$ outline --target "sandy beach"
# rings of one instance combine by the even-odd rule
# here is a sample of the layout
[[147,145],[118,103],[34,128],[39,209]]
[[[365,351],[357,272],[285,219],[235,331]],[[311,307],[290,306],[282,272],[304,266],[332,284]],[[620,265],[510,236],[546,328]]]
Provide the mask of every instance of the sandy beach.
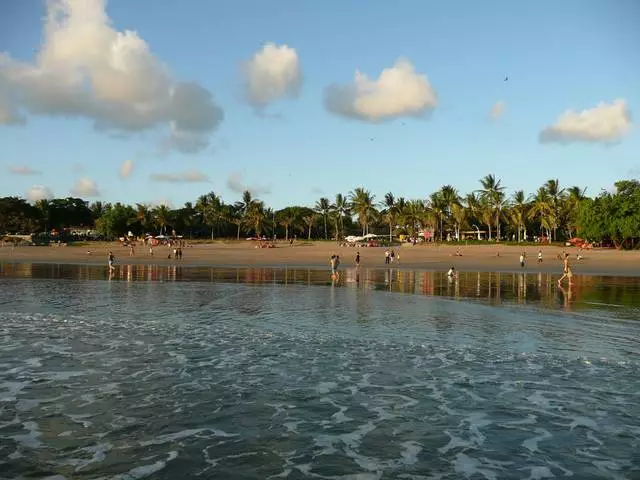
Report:
[[[334,242],[303,242],[292,246],[284,242],[277,244],[276,248],[257,248],[253,241],[231,241],[208,244],[201,243],[189,244],[183,249],[183,260],[168,259],[172,249],[166,246],[155,247],[153,256],[149,256],[148,249],[141,246],[136,248],[134,256],[130,256],[129,248],[116,243],[98,243],[81,246],[26,246],[13,248],[6,244],[0,248],[0,262],[82,264],[107,265],[108,252],[113,251],[117,264],[144,264],[172,265],[178,263],[184,266],[241,267],[295,267],[328,268],[330,255],[335,254],[340,255],[342,268],[355,266],[355,252],[360,251],[362,268],[385,268],[384,254],[385,248],[377,247],[356,248],[340,246]],[[410,270],[446,270],[452,266],[461,271],[484,271],[507,272],[519,271],[542,272],[561,272],[561,265],[556,256],[565,251],[571,253],[571,263],[575,274],[639,276],[640,252],[599,249],[584,251],[582,260],[576,260],[577,249],[572,247],[543,246],[543,263],[537,263],[538,246],[480,245],[404,245],[394,248],[400,259],[391,265],[395,268]],[[519,256],[522,251],[526,252],[526,264],[523,270],[519,264]],[[454,255],[459,248],[462,256]]]

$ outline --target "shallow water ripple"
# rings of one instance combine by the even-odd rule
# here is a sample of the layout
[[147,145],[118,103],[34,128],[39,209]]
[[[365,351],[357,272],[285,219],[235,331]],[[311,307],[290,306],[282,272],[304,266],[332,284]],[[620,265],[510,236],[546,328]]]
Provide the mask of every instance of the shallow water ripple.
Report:
[[[60,478],[303,478],[550,478],[555,477],[631,479],[640,477],[640,369],[637,356],[640,324],[610,317],[601,319],[544,311],[524,311],[426,298],[333,288],[190,284],[111,284],[100,282],[33,283],[27,286],[47,306],[36,308],[20,295],[0,309],[0,469],[7,478],[54,475]],[[11,294],[2,289],[3,301]]]

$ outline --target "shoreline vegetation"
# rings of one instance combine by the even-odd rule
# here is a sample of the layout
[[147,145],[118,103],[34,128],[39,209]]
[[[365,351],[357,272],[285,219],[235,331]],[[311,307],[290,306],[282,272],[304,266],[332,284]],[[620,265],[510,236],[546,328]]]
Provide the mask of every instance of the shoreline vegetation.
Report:
[[201,239],[261,237],[268,239],[341,239],[370,236],[390,241],[410,239],[414,242],[458,244],[473,239],[488,243],[534,241],[542,245],[571,241],[587,246],[609,246],[632,251],[640,247],[640,181],[622,180],[615,183],[615,191],[603,191],[591,199],[581,187],[562,188],[557,178],[548,180],[530,196],[521,189],[509,194],[499,178],[490,174],[479,180],[478,189],[464,195],[451,185],[445,185],[425,198],[406,199],[389,192],[379,197],[362,187],[355,188],[347,194],[337,193],[333,200],[322,196],[311,206],[294,205],[275,210],[246,190],[235,203],[227,203],[213,191],[177,208],[161,205],[110,203],[98,201],[90,203],[80,198],[41,199],[32,204],[19,197],[0,197],[0,232],[1,236],[25,237],[37,244],[83,240],[108,240],[146,237],[197,238]]
[[[118,242],[89,242],[78,245],[60,246],[35,246],[13,247],[7,244],[0,248],[0,263],[35,263],[101,265],[108,269],[108,252],[114,252],[116,268],[126,265],[148,265],[169,266],[178,265],[185,268],[211,267],[226,268],[302,268],[325,269],[330,273],[329,261],[332,254],[340,255],[342,269],[355,268],[355,255],[360,252],[360,269],[375,269],[426,270],[447,271],[452,265],[458,271],[545,273],[562,274],[562,262],[557,258],[565,252],[569,253],[572,270],[579,280],[580,275],[629,276],[639,276],[640,252],[609,249],[593,249],[585,251],[574,247],[529,244],[523,245],[487,244],[483,245],[458,243],[448,244],[426,243],[414,245],[406,243],[390,247],[351,247],[328,241],[299,241],[292,245],[284,241],[275,242],[275,248],[259,248],[258,242],[241,240],[210,243],[185,242],[182,259],[172,258],[172,247],[161,245],[155,247],[153,257],[141,244],[134,248],[132,256],[130,248]],[[397,260],[391,264],[385,264],[385,252],[386,248],[395,250]],[[525,267],[520,267],[519,258],[524,251],[526,255]],[[537,256],[541,250],[544,260],[539,264]],[[583,258],[577,260],[578,252]]]

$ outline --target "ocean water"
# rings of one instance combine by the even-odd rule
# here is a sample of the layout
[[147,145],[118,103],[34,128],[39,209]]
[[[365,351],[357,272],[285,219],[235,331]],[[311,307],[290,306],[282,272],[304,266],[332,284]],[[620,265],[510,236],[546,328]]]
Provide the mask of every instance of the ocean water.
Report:
[[325,271],[259,269],[214,270],[124,266],[110,279],[103,267],[5,264],[0,266],[0,478],[132,479],[209,478],[447,479],[640,478],[640,279],[577,278],[575,287],[558,289],[553,278],[515,274],[465,273],[452,282],[435,272],[346,271],[334,282]]

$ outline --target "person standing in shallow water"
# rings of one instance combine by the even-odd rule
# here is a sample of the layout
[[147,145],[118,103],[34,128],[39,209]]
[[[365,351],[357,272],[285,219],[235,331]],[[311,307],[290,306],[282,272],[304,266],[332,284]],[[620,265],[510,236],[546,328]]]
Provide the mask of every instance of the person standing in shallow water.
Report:
[[108,257],[108,261],[109,271],[112,272],[115,270],[114,264],[115,258],[112,252],[110,251],[109,250]]
[[568,278],[569,284],[569,285],[573,285],[572,277],[573,275],[569,262],[569,254],[565,252],[563,260],[563,273],[562,277],[558,280],[558,285],[560,286],[562,285],[562,281],[566,278]]

